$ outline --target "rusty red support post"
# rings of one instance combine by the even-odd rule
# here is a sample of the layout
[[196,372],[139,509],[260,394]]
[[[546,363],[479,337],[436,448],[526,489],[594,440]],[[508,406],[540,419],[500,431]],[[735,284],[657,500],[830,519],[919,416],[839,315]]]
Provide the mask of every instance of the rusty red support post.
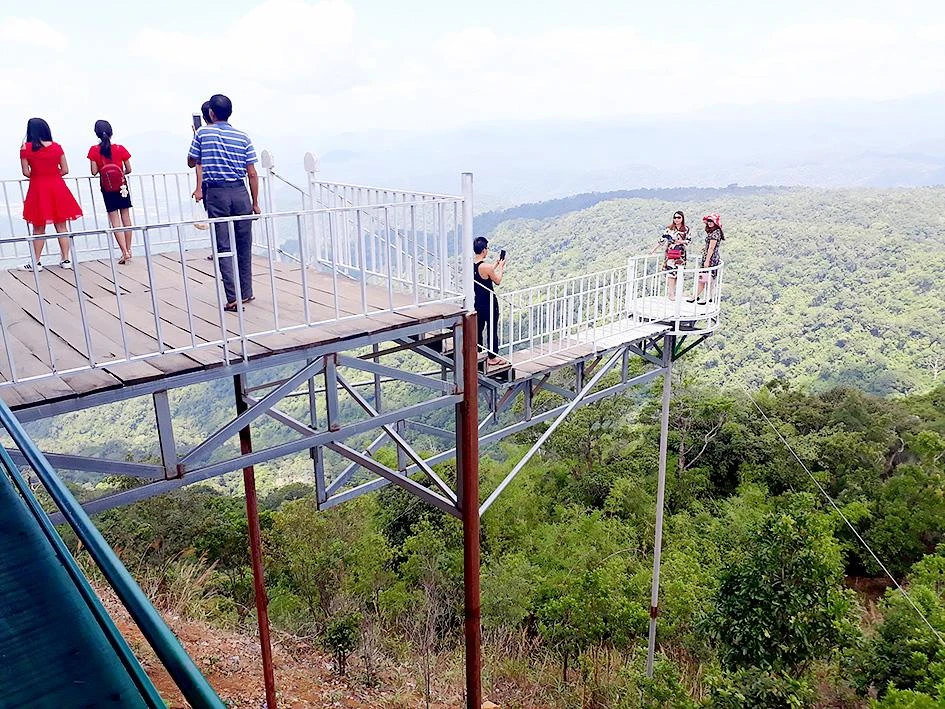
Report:
[[[262,555],[260,527],[254,465],[243,468],[243,474],[254,588],[260,639],[266,699],[268,709],[276,709],[277,705],[268,612],[268,599],[266,591]],[[236,374],[234,381],[237,415],[249,409],[246,403],[242,377]],[[239,431],[240,448],[242,456],[252,453],[252,442],[250,429],[248,425]]]
[[480,709],[482,701],[481,674],[480,553],[479,481],[478,472],[478,390],[476,313],[465,314],[462,325],[463,401],[457,406],[458,460],[457,469],[460,477],[458,499],[462,515],[464,554],[464,583],[466,678],[466,709]]

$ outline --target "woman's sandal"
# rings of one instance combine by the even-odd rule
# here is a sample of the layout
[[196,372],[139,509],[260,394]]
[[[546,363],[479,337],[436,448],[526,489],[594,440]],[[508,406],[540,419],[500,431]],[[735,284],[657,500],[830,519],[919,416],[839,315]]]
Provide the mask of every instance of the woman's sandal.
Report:
[[224,311],[229,312],[237,312],[238,308],[238,302],[231,302],[233,303],[228,303],[223,307]]

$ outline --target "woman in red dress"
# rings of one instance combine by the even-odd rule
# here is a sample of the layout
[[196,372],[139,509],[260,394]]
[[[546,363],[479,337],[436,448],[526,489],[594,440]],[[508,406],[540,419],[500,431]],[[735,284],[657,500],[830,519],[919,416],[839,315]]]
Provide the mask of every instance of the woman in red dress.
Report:
[[[21,167],[23,175],[29,179],[29,188],[24,202],[23,217],[33,227],[32,232],[34,236],[45,234],[47,224],[53,224],[57,233],[67,233],[67,222],[82,217],[82,210],[63,179],[68,172],[68,164],[62,147],[52,140],[51,131],[46,121],[40,118],[32,118],[28,121],[26,140],[20,150]],[[59,237],[61,257],[60,266],[64,268],[72,268],[70,257],[70,238]],[[33,243],[36,270],[42,270],[41,257],[45,244],[45,239],[36,239]],[[34,263],[24,264],[24,269],[33,271]]]

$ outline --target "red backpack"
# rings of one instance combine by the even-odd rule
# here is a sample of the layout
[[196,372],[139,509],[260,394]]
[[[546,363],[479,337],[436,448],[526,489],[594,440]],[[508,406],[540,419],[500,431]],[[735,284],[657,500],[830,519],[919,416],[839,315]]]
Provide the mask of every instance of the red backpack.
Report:
[[126,179],[122,165],[114,163],[105,163],[99,171],[100,183],[102,191],[112,193],[121,191],[122,187],[126,185]]

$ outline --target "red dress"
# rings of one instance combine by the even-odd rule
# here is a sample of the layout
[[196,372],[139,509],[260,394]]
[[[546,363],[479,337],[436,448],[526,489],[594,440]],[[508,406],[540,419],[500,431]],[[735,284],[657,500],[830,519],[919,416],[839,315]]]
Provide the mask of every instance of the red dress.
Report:
[[64,149],[58,144],[54,142],[34,152],[31,144],[26,144],[20,151],[20,157],[27,160],[30,168],[29,188],[24,202],[23,218],[34,226],[42,226],[74,220],[82,216],[82,209],[69,189],[59,171],[59,161]]

